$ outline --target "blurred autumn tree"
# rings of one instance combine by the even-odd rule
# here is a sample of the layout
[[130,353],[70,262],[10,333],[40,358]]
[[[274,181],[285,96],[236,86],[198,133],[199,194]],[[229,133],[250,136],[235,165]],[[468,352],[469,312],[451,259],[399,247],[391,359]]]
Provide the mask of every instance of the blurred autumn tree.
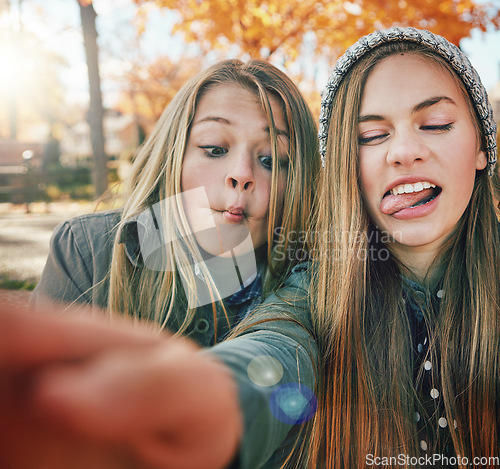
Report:
[[278,52],[286,60],[295,60],[300,53],[306,34],[314,35],[315,44],[314,55],[331,57],[333,53],[346,48],[360,37],[375,30],[395,25],[411,26],[428,29],[458,44],[461,38],[468,36],[473,28],[500,27],[500,6],[474,0],[353,0],[349,1],[331,0],[133,0],[139,5],[149,3],[176,11],[182,18],[174,31],[182,31],[187,41],[194,41],[207,48],[225,48],[231,45],[237,45],[243,54],[268,59]]
[[200,59],[185,59],[180,62],[174,62],[165,57],[161,57],[147,67],[136,65],[124,76],[124,80],[127,84],[127,89],[123,91],[121,100],[117,107],[121,111],[126,114],[131,114],[135,116],[139,128],[143,130],[146,135],[150,134],[154,126],[165,108],[185,82],[193,75],[203,67]]
[[101,86],[99,68],[97,38],[96,19],[97,15],[94,9],[92,0],[77,0],[79,6],[82,25],[83,38],[88,70],[90,103],[89,104],[88,120],[90,128],[93,166],[92,173],[92,179],[96,196],[101,196],[107,190],[108,182],[107,156],[104,149],[104,136],[103,121],[104,111],[102,101]]

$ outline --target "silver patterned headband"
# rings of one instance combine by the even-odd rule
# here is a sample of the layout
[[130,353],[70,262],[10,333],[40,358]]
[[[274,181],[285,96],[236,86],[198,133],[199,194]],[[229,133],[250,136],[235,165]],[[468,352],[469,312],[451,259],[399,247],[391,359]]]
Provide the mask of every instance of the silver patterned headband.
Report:
[[428,31],[411,28],[394,27],[389,29],[375,32],[363,37],[350,47],[346,51],[338,60],[329,78],[322,96],[319,133],[320,151],[323,167],[325,163],[329,123],[331,116],[333,98],[342,80],[353,65],[368,52],[385,43],[405,41],[426,45],[446,60],[452,67],[463,82],[476,109],[480,120],[486,143],[486,154],[488,161],[488,173],[492,176],[497,159],[496,133],[497,127],[493,115],[492,107],[488,99],[487,93],[477,73],[466,56],[460,49],[443,38]]

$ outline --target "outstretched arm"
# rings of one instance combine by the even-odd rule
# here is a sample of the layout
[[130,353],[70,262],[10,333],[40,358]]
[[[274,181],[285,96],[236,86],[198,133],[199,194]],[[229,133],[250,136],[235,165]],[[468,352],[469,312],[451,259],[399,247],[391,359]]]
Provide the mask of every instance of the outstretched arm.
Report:
[[307,292],[300,281],[301,276],[294,276],[283,290],[267,299],[261,308],[247,318],[237,337],[202,351],[188,340],[160,335],[144,326],[122,319],[110,323],[104,317],[74,314],[59,316],[22,311],[0,310],[0,465],[5,468],[28,469],[88,469],[164,468],[173,469],[223,468],[236,459],[240,468],[251,469],[263,467],[293,427],[312,417],[315,409],[314,387],[316,352],[308,321]]
[[271,468],[280,467],[279,461],[286,456],[297,434],[294,430],[314,416],[316,405],[315,389],[316,385],[317,350],[312,331],[309,304],[309,278],[303,266],[298,266],[281,290],[272,295],[239,326],[236,338],[221,343],[207,350],[207,354],[214,355],[228,366],[237,384],[245,431],[239,449],[238,462],[241,469]]
[[103,323],[101,318],[66,317],[0,310],[0,466],[6,468],[71,469],[180,468],[222,468],[228,464],[236,452],[241,437],[242,427],[236,388],[227,368],[216,359],[201,354],[196,346],[184,339],[165,338],[136,325]]

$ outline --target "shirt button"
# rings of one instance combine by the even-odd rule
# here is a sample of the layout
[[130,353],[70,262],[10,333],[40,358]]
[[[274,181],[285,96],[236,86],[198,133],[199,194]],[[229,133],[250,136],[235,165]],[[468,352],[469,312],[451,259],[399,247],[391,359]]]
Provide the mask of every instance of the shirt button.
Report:
[[208,331],[209,327],[209,322],[208,320],[204,318],[201,318],[196,321],[195,328],[194,328],[196,332],[202,333],[206,333]]
[[416,298],[421,302],[424,302],[426,300],[426,296],[424,292],[420,291],[416,291],[415,294]]

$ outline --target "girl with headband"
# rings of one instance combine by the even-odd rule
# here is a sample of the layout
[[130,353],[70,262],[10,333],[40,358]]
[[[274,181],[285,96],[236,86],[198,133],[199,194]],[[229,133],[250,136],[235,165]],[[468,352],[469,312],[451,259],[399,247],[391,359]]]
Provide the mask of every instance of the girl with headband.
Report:
[[323,95],[320,123],[320,146],[324,167],[321,178],[316,232],[323,233],[316,247],[312,302],[322,368],[309,467],[338,468],[417,466],[498,467],[500,419],[500,253],[499,224],[495,211],[491,179],[496,161],[496,126],[485,89],[466,56],[448,41],[427,31],[398,27],[364,36],[338,60]]

